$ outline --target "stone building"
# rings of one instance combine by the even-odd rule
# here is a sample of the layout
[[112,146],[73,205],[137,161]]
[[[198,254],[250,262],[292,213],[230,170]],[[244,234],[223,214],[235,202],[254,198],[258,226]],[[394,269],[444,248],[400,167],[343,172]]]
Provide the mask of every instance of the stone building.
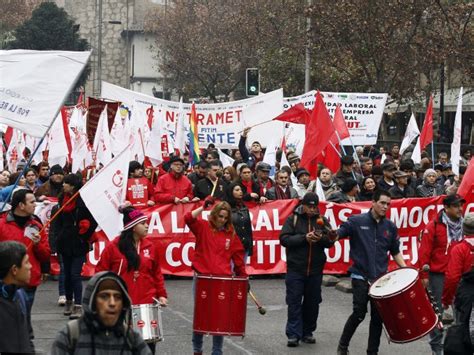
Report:
[[143,32],[145,16],[152,6],[167,6],[167,0],[53,0],[57,5],[64,8],[67,12],[80,26],[80,35],[89,41],[93,51],[91,58],[91,73],[85,88],[87,96],[100,97],[100,81],[106,81],[119,86],[163,98],[165,80],[158,69],[158,65],[151,48],[155,43],[153,37]]

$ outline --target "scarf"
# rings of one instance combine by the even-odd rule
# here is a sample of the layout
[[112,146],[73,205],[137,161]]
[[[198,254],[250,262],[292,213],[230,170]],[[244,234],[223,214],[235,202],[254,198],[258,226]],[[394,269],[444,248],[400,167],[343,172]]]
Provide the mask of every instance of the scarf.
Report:
[[448,245],[453,241],[458,242],[462,240],[463,238],[462,228],[463,220],[462,216],[459,220],[455,221],[452,220],[447,216],[445,211],[443,211],[442,214],[442,222],[447,226],[448,244]]
[[290,199],[290,189],[287,185],[286,190],[287,191],[283,191],[283,190],[279,185],[275,184],[275,192],[276,198],[277,200],[286,199]]
[[64,207],[63,211],[67,213],[72,213],[76,207],[76,202],[78,194],[73,200],[66,205],[66,204],[71,198],[73,196],[70,194],[64,194],[63,200],[62,203],[63,207],[65,205],[67,206]]

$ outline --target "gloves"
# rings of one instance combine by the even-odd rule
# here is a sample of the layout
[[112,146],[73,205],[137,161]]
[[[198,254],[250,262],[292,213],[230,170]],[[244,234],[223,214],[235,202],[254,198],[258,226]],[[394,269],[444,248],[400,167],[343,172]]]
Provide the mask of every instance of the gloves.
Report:
[[204,201],[204,208],[207,208],[215,203],[215,198],[212,196],[207,196]]
[[89,229],[90,225],[90,221],[86,219],[82,219],[84,220],[80,220],[78,224],[79,228],[79,234],[85,234]]

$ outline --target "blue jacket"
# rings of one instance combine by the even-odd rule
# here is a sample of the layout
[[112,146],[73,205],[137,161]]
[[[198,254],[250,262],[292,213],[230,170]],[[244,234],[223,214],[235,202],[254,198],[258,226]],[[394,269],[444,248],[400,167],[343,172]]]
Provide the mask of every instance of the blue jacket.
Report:
[[377,223],[370,212],[352,216],[344,223],[340,227],[338,231],[339,238],[350,238],[350,257],[354,263],[348,271],[359,275],[370,281],[375,279],[387,271],[389,257],[387,255],[388,250],[393,255],[400,253],[399,244],[399,238],[395,224],[388,219],[384,218]]

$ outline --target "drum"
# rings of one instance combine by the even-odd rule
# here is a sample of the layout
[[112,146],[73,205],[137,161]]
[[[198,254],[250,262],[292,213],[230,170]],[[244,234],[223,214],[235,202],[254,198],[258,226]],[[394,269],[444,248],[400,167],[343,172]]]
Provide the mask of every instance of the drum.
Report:
[[425,289],[422,284],[417,270],[410,267],[405,267],[394,270],[385,274],[379,278],[370,286],[369,293],[374,302],[386,328],[390,340],[396,343],[405,343],[413,341],[423,337],[436,327],[439,321],[438,316],[435,312],[433,306]]
[[195,333],[214,335],[244,336],[245,332],[247,303],[248,281],[248,277],[220,277],[205,275],[197,275],[195,281],[195,300],[193,330]]
[[158,342],[163,340],[163,335],[161,315],[161,307],[157,304],[144,304],[140,305],[132,305],[132,328],[136,331],[141,335],[145,342]]

